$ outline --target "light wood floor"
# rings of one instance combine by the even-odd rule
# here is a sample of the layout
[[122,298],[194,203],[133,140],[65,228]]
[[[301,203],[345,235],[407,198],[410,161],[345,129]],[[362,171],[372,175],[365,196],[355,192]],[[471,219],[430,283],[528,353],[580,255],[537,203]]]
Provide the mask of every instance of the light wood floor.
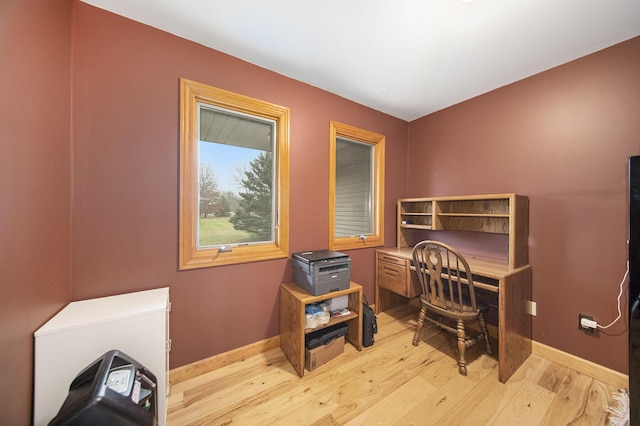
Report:
[[511,425],[608,425],[607,413],[614,387],[539,357],[533,354],[505,385],[497,381],[497,360],[483,353],[484,345],[479,344],[470,350],[467,377],[460,376],[457,371],[455,336],[441,332],[431,326],[425,326],[419,347],[411,345],[417,314],[414,307],[406,305],[378,316],[379,329],[374,345],[359,352],[347,342],[343,354],[300,379],[279,348],[173,385],[169,401],[168,424],[172,426],[181,425]]

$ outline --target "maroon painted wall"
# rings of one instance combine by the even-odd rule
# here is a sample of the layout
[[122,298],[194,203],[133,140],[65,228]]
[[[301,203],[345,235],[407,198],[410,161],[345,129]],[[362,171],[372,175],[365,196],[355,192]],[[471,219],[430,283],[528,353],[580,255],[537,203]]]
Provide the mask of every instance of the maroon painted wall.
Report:
[[[328,121],[332,119],[387,135],[385,242],[389,247],[395,243],[395,201],[398,197],[511,191],[529,195],[531,202],[531,260],[534,270],[534,298],[538,303],[538,316],[534,320],[534,339],[626,373],[626,328],[619,325],[592,338],[576,331],[577,312],[592,314],[601,323],[616,317],[614,301],[626,259],[626,156],[640,153],[638,114],[640,110],[640,42],[638,38],[421,119],[409,124],[193,43],[71,0],[6,0],[0,3],[0,141],[0,251],[0,366],[1,422],[8,424],[30,424],[32,394],[33,332],[70,301],[170,285],[173,308],[171,318],[172,368],[278,334],[276,301],[279,282],[292,278],[290,261],[280,260],[183,272],[177,272],[178,148],[178,78],[184,77],[291,107],[291,251],[327,247],[328,209],[328,182]],[[373,300],[373,249],[351,251],[354,279],[364,284],[369,300]]]
[[[639,37],[411,122],[408,153],[408,196],[430,196],[513,192],[530,196],[530,260],[533,270],[533,298],[537,303],[537,315],[532,322],[534,340],[624,373],[628,371],[626,315],[609,330],[587,335],[577,329],[578,313],[590,314],[601,324],[606,325],[617,316],[616,299],[627,261],[627,158],[640,152],[640,42]],[[628,308],[625,296],[622,308],[625,314]]]
[[[383,134],[386,138],[386,200],[385,239],[390,246],[395,242],[395,200],[404,195],[408,123],[205,47],[79,2],[76,6],[73,74],[74,102],[73,151],[73,299],[84,299],[169,285],[172,303],[171,322],[172,349],[170,363],[173,368],[276,335],[279,331],[277,306],[279,283],[292,279],[291,262],[286,259],[178,272],[179,77],[186,78],[291,108],[291,171],[290,248],[292,252],[326,248],[328,243],[328,201],[329,121],[334,120]],[[374,248],[349,251],[352,261],[352,279],[364,285],[369,300],[373,300],[374,276]]]
[[30,425],[33,378],[33,333],[68,302],[70,297],[70,107],[71,86],[70,81],[70,52],[72,1],[41,1],[3,0],[0,4],[0,191],[2,198],[0,205],[0,423],[8,425]]

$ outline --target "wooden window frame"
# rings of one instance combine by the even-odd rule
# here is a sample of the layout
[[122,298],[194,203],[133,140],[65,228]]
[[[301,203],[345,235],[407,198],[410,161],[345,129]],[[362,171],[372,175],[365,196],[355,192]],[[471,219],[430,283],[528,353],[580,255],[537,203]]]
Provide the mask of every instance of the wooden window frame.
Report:
[[[330,145],[329,168],[329,249],[338,251],[361,248],[383,246],[384,242],[384,190],[385,172],[384,168],[385,150],[385,136],[377,133],[334,121],[330,121]],[[371,145],[374,149],[373,176],[373,234],[367,235],[364,239],[359,236],[336,237],[335,211],[336,207],[336,141],[338,137],[349,139]]]
[[[289,121],[290,113],[288,108],[185,79],[180,79],[180,190],[179,223],[179,270],[185,270],[289,257],[289,190],[290,174]],[[242,113],[272,120],[276,123],[275,170],[275,198],[276,212],[274,242],[232,246],[232,250],[224,253],[217,248],[198,248],[197,236],[198,216],[198,141],[197,116],[199,103],[211,105]]]

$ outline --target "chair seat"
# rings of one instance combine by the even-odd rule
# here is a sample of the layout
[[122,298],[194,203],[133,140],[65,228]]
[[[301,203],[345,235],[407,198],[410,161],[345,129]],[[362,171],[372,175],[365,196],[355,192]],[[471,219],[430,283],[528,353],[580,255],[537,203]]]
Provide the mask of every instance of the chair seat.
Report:
[[467,300],[463,301],[463,312],[458,312],[454,310],[451,301],[447,300],[446,303],[447,307],[446,309],[429,302],[423,293],[420,297],[421,302],[431,311],[444,316],[454,319],[472,320],[478,317],[478,315],[481,311],[483,313],[489,310],[489,306],[484,301],[480,300],[476,301],[477,310],[478,312],[474,311],[470,304]]

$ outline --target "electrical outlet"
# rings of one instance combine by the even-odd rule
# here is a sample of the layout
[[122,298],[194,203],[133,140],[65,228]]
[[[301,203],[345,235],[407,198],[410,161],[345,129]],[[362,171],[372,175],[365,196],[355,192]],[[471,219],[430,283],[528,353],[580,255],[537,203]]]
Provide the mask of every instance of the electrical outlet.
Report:
[[586,315],[582,314],[579,314],[578,328],[586,333],[593,334],[595,327],[585,327],[584,328],[582,319],[593,321],[593,317],[591,316]]

